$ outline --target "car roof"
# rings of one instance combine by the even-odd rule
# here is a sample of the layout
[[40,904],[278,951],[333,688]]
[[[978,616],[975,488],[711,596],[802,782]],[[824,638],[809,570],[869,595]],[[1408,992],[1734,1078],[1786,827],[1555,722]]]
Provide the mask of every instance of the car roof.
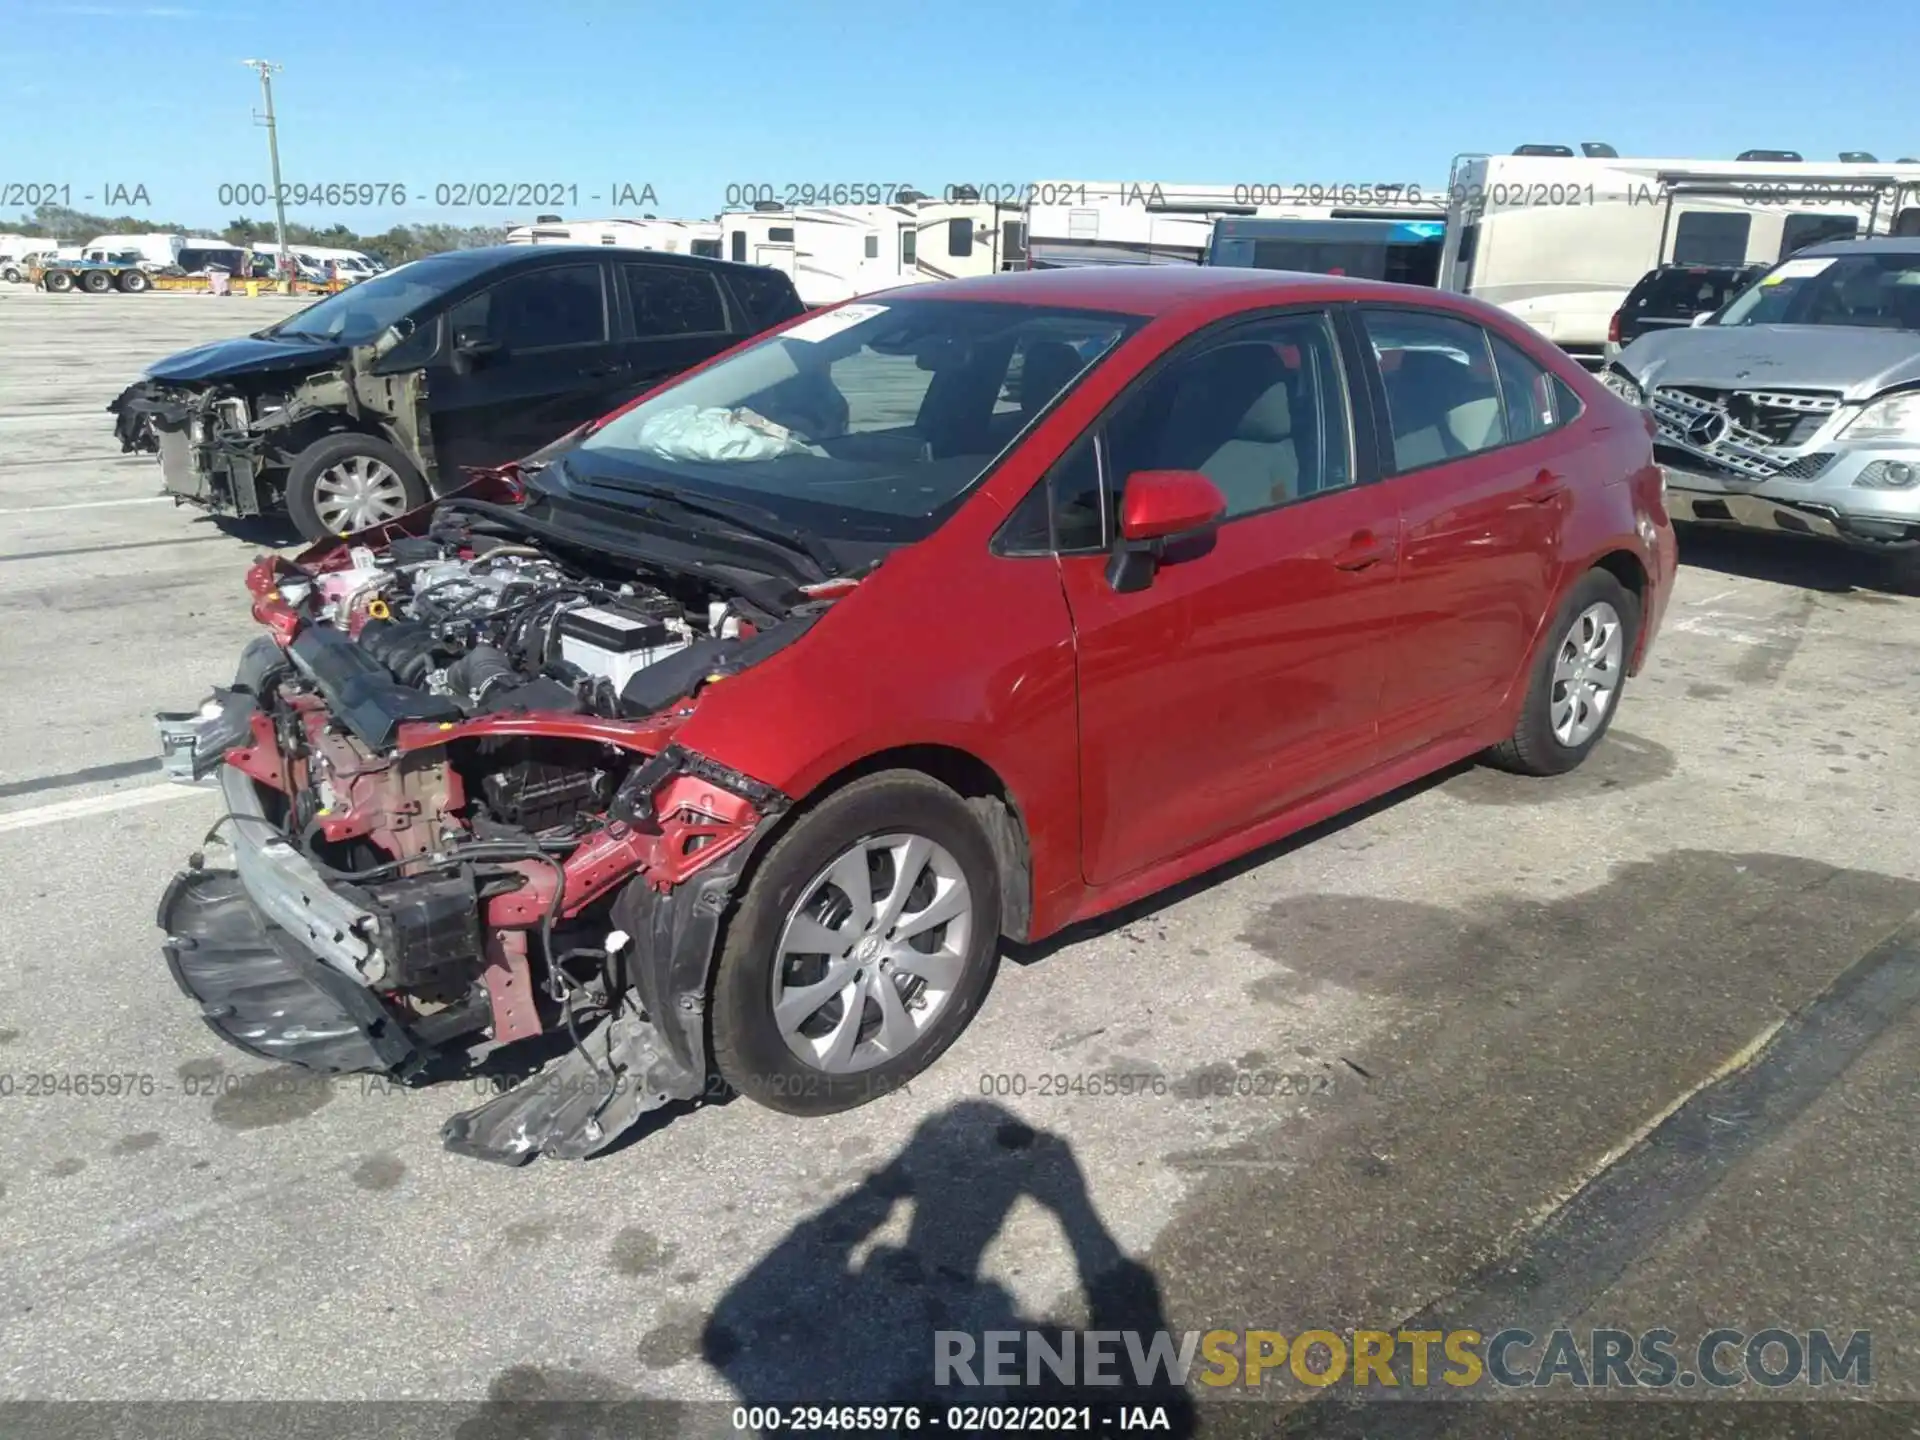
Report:
[[511,270],[565,259],[610,258],[721,271],[764,271],[768,268],[694,255],[593,244],[502,244],[423,256],[415,265],[441,261],[460,264],[471,273]]
[[864,300],[919,298],[964,300],[1095,310],[1154,317],[1231,313],[1237,310],[1314,301],[1375,301],[1449,311],[1478,322],[1505,314],[1484,302],[1427,287],[1302,272],[1180,264],[1087,266],[1011,272],[907,286],[860,297]]
[[1854,254],[1903,254],[1920,258],[1920,237],[1878,237],[1870,239],[1847,241],[1832,241],[1811,245],[1796,251],[1788,259],[1811,257],[1844,256]]

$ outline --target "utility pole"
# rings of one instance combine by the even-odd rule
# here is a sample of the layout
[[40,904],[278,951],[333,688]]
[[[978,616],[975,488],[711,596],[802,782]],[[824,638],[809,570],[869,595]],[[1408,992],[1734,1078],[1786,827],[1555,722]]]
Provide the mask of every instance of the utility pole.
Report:
[[288,280],[289,268],[284,200],[277,144],[277,133],[270,75],[283,69],[282,65],[267,60],[249,59],[241,62],[259,72],[263,96],[264,114],[256,116],[256,122],[264,125],[267,132],[276,219],[276,241],[279,252],[275,275],[284,283]]

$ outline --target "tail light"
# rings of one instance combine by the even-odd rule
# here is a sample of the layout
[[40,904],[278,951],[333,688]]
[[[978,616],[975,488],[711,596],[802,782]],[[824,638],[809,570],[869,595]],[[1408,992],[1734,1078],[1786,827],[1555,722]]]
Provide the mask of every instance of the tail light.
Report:
[[1607,336],[1608,343],[1619,345],[1621,338],[1621,318],[1620,311],[1615,311],[1610,319]]

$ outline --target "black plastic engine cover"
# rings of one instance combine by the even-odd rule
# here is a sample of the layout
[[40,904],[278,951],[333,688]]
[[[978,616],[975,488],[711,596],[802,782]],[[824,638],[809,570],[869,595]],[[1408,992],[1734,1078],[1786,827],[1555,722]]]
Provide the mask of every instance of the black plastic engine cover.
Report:
[[296,666],[313,681],[336,718],[368,745],[379,751],[391,747],[401,723],[416,721],[458,721],[464,713],[451,698],[404,686],[398,683],[380,662],[339,630],[311,625],[301,630],[286,649]]

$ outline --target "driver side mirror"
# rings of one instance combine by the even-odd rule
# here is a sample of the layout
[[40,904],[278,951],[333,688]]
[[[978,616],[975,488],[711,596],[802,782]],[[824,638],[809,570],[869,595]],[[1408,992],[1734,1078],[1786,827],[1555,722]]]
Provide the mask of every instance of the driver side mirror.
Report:
[[499,342],[493,339],[480,327],[464,327],[455,334],[452,350],[452,367],[456,374],[469,375],[488,359],[499,356],[503,349]]
[[1120,510],[1118,533],[1107,570],[1108,581],[1117,592],[1126,593],[1147,587],[1163,560],[1169,558],[1169,550],[1209,535],[1226,513],[1226,501],[1216,485],[1202,472],[1179,470],[1136,471],[1126,479]]

